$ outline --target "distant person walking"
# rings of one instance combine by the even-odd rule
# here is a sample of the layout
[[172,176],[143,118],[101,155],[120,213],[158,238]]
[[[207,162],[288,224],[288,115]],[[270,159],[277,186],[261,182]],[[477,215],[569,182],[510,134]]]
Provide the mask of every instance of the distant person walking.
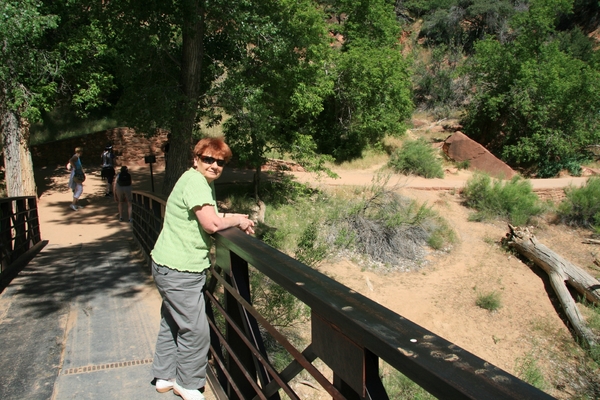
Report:
[[105,196],[109,197],[112,193],[113,182],[115,175],[114,163],[115,157],[113,152],[113,148],[111,144],[107,144],[104,151],[101,156],[102,163],[101,178],[106,181],[106,191]]
[[81,160],[80,158],[83,151],[83,147],[75,147],[75,154],[71,158],[68,163],[67,168],[71,171],[69,181],[69,186],[73,192],[73,198],[72,203],[69,207],[76,212],[80,207],[76,205],[80,197],[83,192],[83,183],[86,178],[85,174],[83,171]]
[[114,180],[113,189],[114,197],[118,204],[119,217],[119,221],[123,222],[123,204],[126,203],[128,212],[128,219],[131,224],[132,220],[132,179],[127,166],[122,166],[119,173]]

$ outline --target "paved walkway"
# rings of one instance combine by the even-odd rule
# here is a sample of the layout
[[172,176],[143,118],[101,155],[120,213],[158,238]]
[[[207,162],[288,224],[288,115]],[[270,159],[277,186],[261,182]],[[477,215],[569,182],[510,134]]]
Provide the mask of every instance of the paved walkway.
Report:
[[[81,202],[83,208],[76,212],[69,209],[70,193],[62,188],[65,176],[56,176],[51,180],[55,186],[42,194],[39,202],[42,239],[50,242],[19,274],[0,295],[0,400],[25,399],[30,400],[103,399],[149,400],[178,398],[171,393],[159,394],[151,383],[153,378],[151,367],[159,321],[160,298],[148,270],[147,264],[136,249],[129,223],[118,223],[116,204],[111,199],[103,196],[103,185],[99,178],[89,174]],[[207,400],[212,398],[207,384]]]
[[0,342],[3,350],[0,360],[0,398],[5,400],[14,399],[157,399],[166,397],[157,393],[150,383],[152,379],[151,365],[159,318],[160,299],[149,276],[143,270],[145,262],[132,258],[130,232],[124,232],[106,240],[69,246],[48,244],[19,275],[0,296]]

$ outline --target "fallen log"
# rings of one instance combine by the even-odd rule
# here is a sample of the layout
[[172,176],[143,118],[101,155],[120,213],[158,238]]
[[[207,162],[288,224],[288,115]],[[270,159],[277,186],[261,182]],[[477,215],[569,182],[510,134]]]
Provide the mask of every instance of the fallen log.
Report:
[[572,296],[566,286],[568,284],[589,301],[597,305],[600,305],[600,281],[582,269],[566,260],[538,241],[532,233],[526,228],[514,227],[509,224],[510,231],[507,235],[506,242],[509,247],[514,249],[540,267],[548,274],[551,285],[556,294],[567,317],[578,337],[584,341],[589,347],[596,345],[597,339],[595,335],[589,328],[580,313]]

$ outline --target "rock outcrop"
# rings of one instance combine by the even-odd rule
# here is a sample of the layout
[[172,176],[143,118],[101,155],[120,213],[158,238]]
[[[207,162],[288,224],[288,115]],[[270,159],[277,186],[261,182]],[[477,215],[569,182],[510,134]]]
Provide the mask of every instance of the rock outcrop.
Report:
[[456,162],[469,161],[469,170],[476,171],[481,171],[487,173],[491,176],[498,179],[510,179],[518,173],[496,157],[480,144],[471,139],[458,130],[444,141],[442,148],[446,155],[452,160]]

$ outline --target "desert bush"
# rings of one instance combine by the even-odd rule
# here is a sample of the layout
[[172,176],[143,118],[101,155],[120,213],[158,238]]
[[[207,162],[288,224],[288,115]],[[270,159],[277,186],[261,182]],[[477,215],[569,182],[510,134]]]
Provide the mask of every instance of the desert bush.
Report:
[[467,170],[470,166],[470,160],[464,160],[457,163],[456,162],[456,167],[460,170]]
[[476,305],[480,307],[489,311],[495,311],[499,309],[501,305],[500,293],[496,291],[484,293],[478,293],[476,301]]
[[532,217],[540,214],[546,209],[532,189],[531,183],[517,176],[505,183],[499,180],[493,180],[489,175],[483,174],[477,174],[468,180],[462,194],[465,200],[466,205],[478,211],[470,217],[474,220],[480,221],[497,217],[507,218],[512,225],[523,225],[529,222]]
[[404,143],[401,149],[394,152],[390,158],[389,165],[394,171],[406,174],[413,174],[429,178],[443,178],[442,162],[436,157],[435,150],[423,139],[417,140],[409,140]]
[[409,269],[418,265],[423,256],[427,245],[439,249],[455,240],[454,233],[443,220],[428,206],[398,195],[393,188],[386,187],[389,177],[376,176],[371,187],[363,191],[362,198],[344,202],[328,223],[330,231],[329,243],[338,248],[345,248],[367,256],[370,260],[387,265]]
[[394,188],[386,187],[389,177],[376,176],[371,187],[358,190],[354,193],[350,194],[333,191],[328,193],[318,192],[300,195],[286,194],[289,201],[272,206],[267,202],[268,211],[265,225],[261,227],[261,240],[311,266],[316,266],[331,253],[349,251],[364,255],[367,263],[394,265],[419,264],[428,245],[433,249],[443,249],[455,240],[454,232],[444,220],[425,204],[421,204],[394,193]]
[[565,189],[566,199],[559,204],[558,210],[558,214],[562,222],[571,225],[576,225],[591,228],[600,227],[600,178],[596,177],[591,177],[584,186],[577,188],[572,186]]

